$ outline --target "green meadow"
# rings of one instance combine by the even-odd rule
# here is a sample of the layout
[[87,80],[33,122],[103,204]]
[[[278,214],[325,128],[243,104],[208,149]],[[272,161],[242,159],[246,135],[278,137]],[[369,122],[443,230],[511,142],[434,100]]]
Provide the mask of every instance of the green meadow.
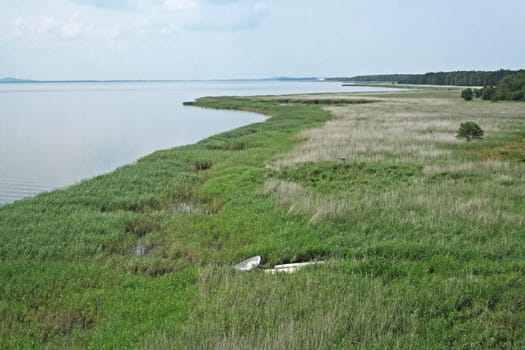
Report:
[[[65,189],[42,194],[0,207],[0,348],[289,349],[498,349],[525,349],[525,104],[518,102],[463,101],[459,89],[409,90],[405,92],[202,98],[191,104],[197,107],[254,111],[270,116],[267,120],[210,137],[192,145],[156,152],[132,164]],[[455,138],[458,127],[464,121],[475,121],[485,130],[485,139],[468,142]],[[308,266],[292,274],[266,274],[263,270],[279,263],[325,261],[322,265]],[[234,271],[232,266],[253,255],[263,256],[261,268],[247,272]]]

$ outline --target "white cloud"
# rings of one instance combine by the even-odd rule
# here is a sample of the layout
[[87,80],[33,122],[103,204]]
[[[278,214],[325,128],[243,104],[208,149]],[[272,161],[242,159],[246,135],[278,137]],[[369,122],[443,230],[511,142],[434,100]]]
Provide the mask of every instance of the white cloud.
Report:
[[166,9],[170,10],[179,11],[190,11],[195,10],[199,8],[199,4],[194,0],[163,0],[163,5]]
[[12,31],[11,36],[15,37],[20,37],[22,36],[29,30],[28,25],[21,17],[16,17],[12,22]]
[[268,11],[270,9],[270,5],[268,3],[264,2],[257,2],[254,6],[254,10],[257,11]]
[[159,35],[163,36],[168,35],[175,33],[179,30],[178,26],[174,23],[162,19],[156,18],[152,18],[150,17],[133,26],[133,28],[127,28],[142,36],[154,36]]
[[132,11],[137,9],[137,5],[136,0],[69,0],[70,2],[78,4],[90,6],[105,9],[121,11]]
[[21,40],[37,41],[70,40],[78,40],[86,38],[96,32],[92,26],[80,20],[80,13],[77,11],[65,19],[60,19],[50,16],[42,17],[35,21],[31,21],[20,17],[15,18],[12,22],[11,31],[11,37]]
[[68,18],[64,20],[57,19],[53,17],[46,17],[37,24],[36,31],[39,35],[44,35],[53,38],[72,40],[81,39],[89,36],[94,33],[94,29],[89,25],[80,20],[80,13],[77,11]]
[[192,30],[215,31],[226,31],[235,32],[253,29],[259,26],[265,20],[269,13],[269,6],[264,2],[255,3],[246,1],[244,2],[238,1],[214,0],[215,4],[209,4],[202,7],[195,19],[188,24],[186,28]]

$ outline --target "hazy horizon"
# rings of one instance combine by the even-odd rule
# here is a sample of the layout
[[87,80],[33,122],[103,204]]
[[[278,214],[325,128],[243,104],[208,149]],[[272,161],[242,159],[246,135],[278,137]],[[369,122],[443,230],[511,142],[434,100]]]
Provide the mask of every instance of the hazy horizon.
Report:
[[[325,79],[350,78],[358,75],[350,75],[346,76],[331,76],[315,77],[305,76],[301,77],[297,76],[262,77],[233,78],[197,79],[135,79],[131,78],[127,79],[76,79],[59,80],[55,79],[43,80],[38,80],[29,78],[8,76],[4,77],[0,77],[0,82],[14,83],[18,82],[25,83],[52,83],[85,82],[89,83],[134,82],[205,82],[222,81],[226,82],[231,81],[282,81],[290,80],[294,81],[313,81],[315,80],[321,82]],[[392,72],[388,73],[382,73],[386,75],[393,74],[406,74],[402,72]],[[503,70],[511,70],[507,68],[499,68],[492,71]],[[420,74],[431,73],[429,72],[422,72],[418,73],[407,73],[410,74]],[[372,76],[377,74],[374,73],[370,74],[366,74]],[[518,68],[514,70],[523,70],[523,68]],[[467,71],[475,71],[473,70],[464,70]]]
[[204,82],[209,81],[245,81],[268,80],[285,80],[289,79],[294,80],[299,80],[308,79],[312,80],[326,77],[289,77],[285,76],[275,77],[263,77],[241,78],[236,79],[234,78],[201,79],[135,79],[131,78],[127,79],[81,79],[83,78],[78,79],[56,80],[55,79],[45,80],[37,80],[30,77],[25,77],[3,76],[0,80],[12,80],[27,82],[127,82],[125,81],[134,82],[146,82],[150,81],[155,82],[178,82],[192,81],[196,82],[200,81]]
[[399,73],[422,73],[433,71],[521,69],[525,44],[520,35],[525,31],[525,3],[517,0],[503,0],[499,2],[435,0],[423,2],[412,0],[341,1],[254,0],[44,0],[37,2],[26,0],[8,0],[0,2],[0,76],[37,80],[209,80],[260,79],[268,77],[328,77]]

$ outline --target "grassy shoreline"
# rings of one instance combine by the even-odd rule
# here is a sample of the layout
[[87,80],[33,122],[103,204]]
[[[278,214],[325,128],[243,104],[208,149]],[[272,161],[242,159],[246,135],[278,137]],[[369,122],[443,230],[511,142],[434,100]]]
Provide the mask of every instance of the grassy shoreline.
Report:
[[[68,188],[0,207],[0,318],[0,347],[97,348],[101,347],[192,348],[484,348],[524,346],[524,283],[522,202],[525,180],[520,156],[523,150],[525,105],[512,103],[462,102],[457,91],[404,92],[287,96],[203,98],[195,101],[194,106],[252,111],[272,116],[267,120],[210,137],[195,144],[153,153],[138,162]],[[251,255],[263,255],[263,266],[310,260],[328,260],[327,264],[292,275],[271,277],[259,272],[234,274],[230,266]],[[464,118],[478,119],[489,135],[484,142],[464,144],[455,139],[455,129]]]

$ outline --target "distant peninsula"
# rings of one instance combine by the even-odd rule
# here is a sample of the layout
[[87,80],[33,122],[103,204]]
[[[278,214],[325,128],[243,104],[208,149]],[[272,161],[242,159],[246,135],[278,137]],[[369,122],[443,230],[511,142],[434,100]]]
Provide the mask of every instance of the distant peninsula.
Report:
[[260,78],[232,79],[218,79],[196,80],[184,80],[162,79],[122,79],[100,80],[87,79],[75,80],[38,80],[22,79],[10,77],[3,78],[0,78],[0,83],[113,83],[146,82],[176,82],[199,81],[323,81],[325,78],[311,77],[282,77]]
[[22,79],[15,78],[11,77],[7,77],[0,79],[0,83],[9,83],[18,82],[16,83],[25,82],[33,82],[32,80]]

